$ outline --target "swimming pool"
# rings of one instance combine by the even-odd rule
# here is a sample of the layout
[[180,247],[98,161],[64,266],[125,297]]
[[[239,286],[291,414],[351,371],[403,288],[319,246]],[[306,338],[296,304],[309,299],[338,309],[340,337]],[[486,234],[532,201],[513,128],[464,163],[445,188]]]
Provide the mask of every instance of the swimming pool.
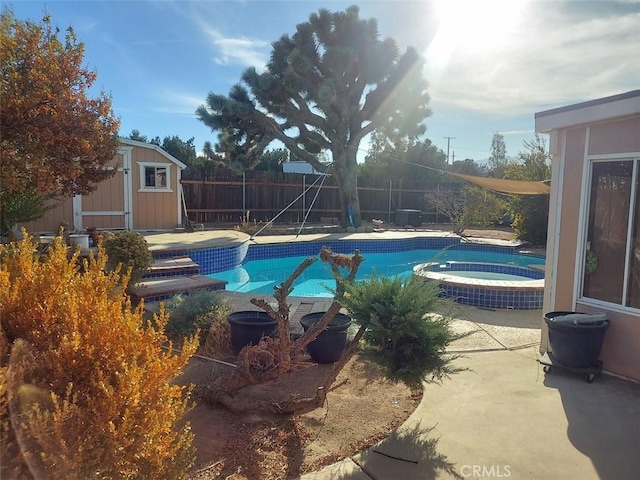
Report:
[[[407,277],[413,274],[413,269],[416,265],[432,261],[442,264],[449,262],[471,262],[498,265],[494,270],[484,272],[487,276],[509,275],[508,271],[500,271],[500,267],[513,266],[544,265],[544,258],[516,253],[510,248],[481,245],[467,245],[449,242],[444,248],[421,248],[387,252],[383,253],[371,252],[367,253],[365,244],[359,247],[365,259],[358,272],[358,278],[364,278],[373,273],[393,277]],[[226,290],[257,295],[272,295],[274,287],[285,281],[300,263],[310,255],[275,256],[270,258],[267,251],[254,250],[252,245],[247,254],[248,260],[236,267],[212,273],[208,276],[221,280],[227,281]],[[318,260],[302,274],[294,285],[292,296],[311,297],[332,297],[329,289],[336,286],[329,267]],[[284,252],[280,245],[279,249],[270,253],[275,254]],[[316,244],[316,254],[323,244]],[[525,300],[516,304],[531,303]],[[511,305],[512,308],[524,308]],[[484,281],[492,281],[485,277]]]

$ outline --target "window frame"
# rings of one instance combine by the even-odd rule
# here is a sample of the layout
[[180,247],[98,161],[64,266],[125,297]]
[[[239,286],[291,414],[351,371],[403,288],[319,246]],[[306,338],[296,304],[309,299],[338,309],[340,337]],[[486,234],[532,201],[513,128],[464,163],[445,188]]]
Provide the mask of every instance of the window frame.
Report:
[[[577,291],[576,300],[582,304],[591,305],[602,308],[624,312],[631,312],[635,314],[640,312],[640,308],[628,305],[629,298],[628,291],[630,287],[631,263],[631,257],[634,223],[634,215],[640,215],[640,212],[634,211],[636,197],[640,195],[640,189],[634,181],[640,173],[640,156],[633,154],[608,154],[586,155],[583,195],[580,232],[582,239],[578,244],[582,248],[577,251],[576,260],[578,267],[576,271]],[[625,260],[623,275],[623,287],[621,304],[586,296],[584,291],[585,271],[584,259],[580,252],[585,252],[587,248],[587,240],[589,228],[589,214],[591,198],[591,189],[594,165],[598,163],[628,161],[632,163],[631,188],[629,203],[629,221],[627,222]]]
[[[171,188],[171,164],[159,162],[137,162],[139,166],[140,183],[139,192],[174,192]],[[146,168],[155,168],[157,172],[158,167],[166,170],[166,186],[162,187],[150,186],[146,185]]]

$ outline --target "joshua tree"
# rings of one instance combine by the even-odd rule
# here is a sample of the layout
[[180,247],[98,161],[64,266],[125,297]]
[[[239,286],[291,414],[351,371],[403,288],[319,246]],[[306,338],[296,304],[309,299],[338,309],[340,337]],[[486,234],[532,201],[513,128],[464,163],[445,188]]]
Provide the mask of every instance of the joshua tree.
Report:
[[331,173],[335,176],[341,196],[343,226],[360,226],[361,220],[357,184],[357,153],[360,143],[365,136],[377,130],[394,139],[415,138],[426,131],[422,121],[430,114],[425,81],[422,77],[423,61],[412,47],[401,55],[394,39],[379,40],[376,19],[360,20],[358,7],[352,6],[345,11],[333,13],[323,9],[311,15],[308,22],[299,24],[293,36],[284,35],[274,43],[270,61],[261,74],[254,68],[247,69],[242,76],[242,82],[233,87],[228,96],[210,93],[205,104],[196,109],[199,120],[220,133],[216,151],[228,163],[241,163],[249,170],[259,163],[265,148],[274,140],[281,141],[294,156],[311,164],[320,172],[328,169],[318,161],[317,154],[329,150],[333,164]]

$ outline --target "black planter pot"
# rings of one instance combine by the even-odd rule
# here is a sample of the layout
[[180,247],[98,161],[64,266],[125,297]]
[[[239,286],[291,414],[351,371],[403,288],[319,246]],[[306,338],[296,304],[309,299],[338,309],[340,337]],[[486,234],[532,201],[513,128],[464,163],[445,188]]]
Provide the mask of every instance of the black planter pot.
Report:
[[582,369],[590,368],[596,365],[602,346],[605,332],[609,325],[609,321],[605,319],[592,322],[578,323],[563,321],[562,317],[575,314],[578,312],[557,311],[545,314],[544,318],[549,330],[549,342],[554,359],[560,364],[571,368]]
[[[343,314],[336,314],[327,327],[307,347],[312,359],[318,363],[333,363],[338,361],[342,356],[346,348],[347,342],[347,331],[351,323],[351,318]],[[301,319],[300,322],[305,332],[307,331],[324,316],[325,312],[317,312],[304,315]]]
[[228,315],[227,319],[230,325],[231,335],[231,340],[234,352],[238,354],[241,349],[248,345],[254,345],[258,343],[263,336],[274,336],[277,329],[277,321],[273,320],[266,312],[260,311],[238,311]]

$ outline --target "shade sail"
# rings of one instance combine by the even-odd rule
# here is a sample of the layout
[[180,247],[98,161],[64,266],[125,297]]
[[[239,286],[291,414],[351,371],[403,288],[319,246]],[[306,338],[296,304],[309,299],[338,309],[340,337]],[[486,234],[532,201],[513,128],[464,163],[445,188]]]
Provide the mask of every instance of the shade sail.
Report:
[[524,181],[486,177],[474,176],[455,173],[447,172],[455,176],[475,184],[491,191],[510,194],[529,195],[533,195],[550,194],[551,190],[549,186],[541,181]]

